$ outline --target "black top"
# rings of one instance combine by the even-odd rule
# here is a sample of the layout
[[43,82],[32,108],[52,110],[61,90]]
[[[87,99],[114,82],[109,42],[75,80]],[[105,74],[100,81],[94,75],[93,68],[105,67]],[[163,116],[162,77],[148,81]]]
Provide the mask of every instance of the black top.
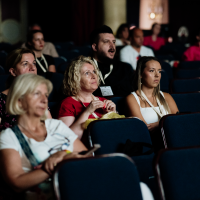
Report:
[[[113,69],[110,75],[104,80],[105,84],[105,85],[101,82],[100,86],[111,86],[114,96],[126,96],[130,94],[133,90],[133,78],[134,72],[131,66],[131,65],[128,64],[120,61],[114,61],[113,64]],[[98,66],[104,78],[105,74],[109,73],[110,69],[110,64],[105,64],[98,62]],[[101,98],[102,94],[100,88],[98,88],[93,94],[96,96],[100,96]]]
[[17,117],[9,114],[6,111],[6,101],[7,95],[6,95],[2,93],[0,93],[0,116],[1,120],[0,127],[0,132],[5,129],[8,128],[13,127],[16,123],[16,121]]
[[[53,57],[49,55],[43,54],[43,55],[45,58],[49,68],[50,65],[55,65]],[[44,76],[45,73],[41,68],[37,62],[36,61],[37,73],[39,75]],[[46,69],[46,66],[44,60],[43,61],[42,57],[38,57],[40,58],[37,58],[43,67]]]

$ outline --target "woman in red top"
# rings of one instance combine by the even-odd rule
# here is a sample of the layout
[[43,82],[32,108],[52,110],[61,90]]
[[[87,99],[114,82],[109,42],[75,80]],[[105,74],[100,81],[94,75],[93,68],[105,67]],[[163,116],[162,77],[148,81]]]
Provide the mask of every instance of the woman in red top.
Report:
[[152,26],[152,35],[144,37],[144,40],[143,45],[146,46],[152,47],[155,51],[159,50],[161,47],[161,46],[165,45],[165,39],[161,37],[158,37],[159,33],[160,35],[161,28],[160,24],[156,23],[155,22]]
[[83,125],[86,120],[90,118],[96,118],[100,117],[104,114],[111,111],[116,112],[116,108],[115,104],[111,101],[101,97],[95,97],[92,93],[98,88],[100,80],[99,77],[99,72],[95,64],[89,57],[79,56],[76,60],[72,61],[72,62],[65,72],[64,79],[63,84],[64,82],[64,93],[69,96],[62,101],[58,117],[61,120],[68,126],[77,134],[79,138],[81,138],[84,130]]

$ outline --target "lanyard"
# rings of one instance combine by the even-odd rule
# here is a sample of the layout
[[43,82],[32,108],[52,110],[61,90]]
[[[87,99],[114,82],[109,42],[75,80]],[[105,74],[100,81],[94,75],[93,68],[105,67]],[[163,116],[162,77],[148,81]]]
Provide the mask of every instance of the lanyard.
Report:
[[[113,65],[111,63],[110,68],[110,72],[106,74],[105,73],[104,79],[101,72],[99,68],[99,71],[100,77],[104,85],[105,85],[105,84],[104,80],[110,75],[113,69]],[[96,60],[94,59],[93,59],[95,63],[97,66],[98,68],[98,64]]]
[[[99,118],[94,112],[92,114],[96,119]],[[86,108],[86,107],[80,99],[78,97],[78,99],[85,108]],[[92,95],[94,99],[94,100],[98,100],[98,98],[96,98],[96,97]]]
[[164,113],[161,106],[160,102],[156,97],[156,100],[158,104],[159,108],[161,112],[157,111],[150,101],[148,99],[144,93],[145,92],[141,91],[141,94],[143,97],[147,102],[153,109],[160,117],[163,117],[164,116],[163,112]]
[[[46,60],[42,53],[42,56],[41,56],[44,61],[46,67],[46,69],[42,65],[39,60],[36,58],[36,61],[40,67],[45,72],[48,70],[48,65]],[[47,69],[47,70],[46,69]]]

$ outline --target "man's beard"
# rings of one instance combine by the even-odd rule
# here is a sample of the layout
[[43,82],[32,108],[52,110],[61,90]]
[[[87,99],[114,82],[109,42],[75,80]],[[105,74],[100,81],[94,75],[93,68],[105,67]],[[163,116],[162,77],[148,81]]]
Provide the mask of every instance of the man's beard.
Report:
[[98,60],[102,63],[108,64],[112,64],[114,60],[114,57],[112,58],[107,57],[106,54],[106,52],[105,54],[102,50],[102,52],[99,52],[98,56]]

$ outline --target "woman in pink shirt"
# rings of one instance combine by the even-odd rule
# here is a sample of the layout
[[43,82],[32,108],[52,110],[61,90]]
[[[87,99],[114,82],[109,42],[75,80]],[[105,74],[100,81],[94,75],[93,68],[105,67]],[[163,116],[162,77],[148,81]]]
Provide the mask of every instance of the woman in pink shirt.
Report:
[[144,40],[143,45],[146,46],[152,47],[154,51],[156,51],[160,49],[161,47],[161,46],[165,45],[165,39],[161,37],[158,37],[159,34],[161,30],[161,28],[160,24],[156,23],[155,22],[152,26],[152,35],[144,37]]
[[200,61],[200,31],[199,29],[196,35],[197,43],[194,45],[189,47],[184,53],[182,59],[185,61]]

